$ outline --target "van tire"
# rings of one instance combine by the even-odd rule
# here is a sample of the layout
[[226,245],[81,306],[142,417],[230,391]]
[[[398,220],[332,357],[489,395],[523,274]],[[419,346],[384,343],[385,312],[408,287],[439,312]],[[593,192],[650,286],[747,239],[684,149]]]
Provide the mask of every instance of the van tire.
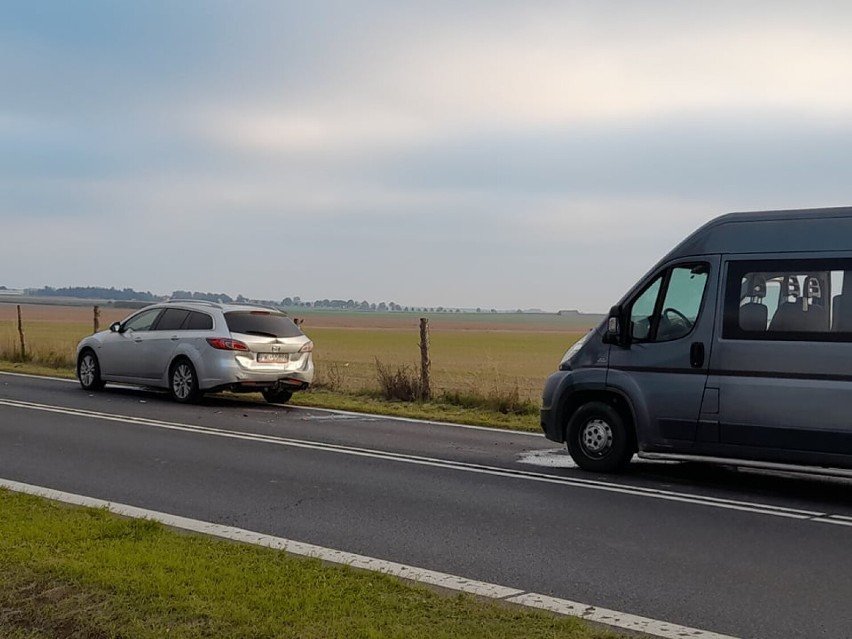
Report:
[[566,432],[566,444],[571,457],[581,469],[594,472],[613,473],[625,470],[635,451],[634,440],[624,417],[615,407],[602,401],[589,401],[578,408],[568,421]]

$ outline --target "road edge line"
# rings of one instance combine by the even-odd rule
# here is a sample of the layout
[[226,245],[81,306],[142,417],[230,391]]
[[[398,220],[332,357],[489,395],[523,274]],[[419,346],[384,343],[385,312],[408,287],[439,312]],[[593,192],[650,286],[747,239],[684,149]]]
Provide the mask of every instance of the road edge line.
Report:
[[157,521],[167,526],[211,536],[283,551],[291,554],[318,559],[322,561],[385,574],[420,583],[528,607],[546,610],[565,616],[571,616],[620,629],[643,633],[663,639],[681,639],[686,636],[695,639],[738,639],[730,636],[669,623],[657,620],[512,588],[324,547],[229,526],[184,517],[0,478],[0,488],[79,506],[104,509],[120,516]]

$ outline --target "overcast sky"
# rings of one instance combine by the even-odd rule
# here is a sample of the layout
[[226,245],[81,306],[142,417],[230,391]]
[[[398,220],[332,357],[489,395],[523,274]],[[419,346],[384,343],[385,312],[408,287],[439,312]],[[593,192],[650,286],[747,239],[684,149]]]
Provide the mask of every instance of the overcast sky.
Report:
[[852,12],[836,2],[531,1],[233,2],[170,0],[159,2],[0,2],[0,284],[12,287],[96,285],[169,293],[177,288],[272,299],[294,296],[396,302],[404,305],[605,310],[661,256],[685,235],[716,215],[730,211],[849,205],[852,152]]

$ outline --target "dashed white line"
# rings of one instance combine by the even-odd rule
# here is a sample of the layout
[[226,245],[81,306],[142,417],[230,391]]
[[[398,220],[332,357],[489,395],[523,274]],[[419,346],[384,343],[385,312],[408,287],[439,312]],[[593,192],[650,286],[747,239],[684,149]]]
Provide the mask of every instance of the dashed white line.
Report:
[[631,486],[577,477],[567,477],[536,472],[497,467],[445,459],[433,458],[386,451],[252,433],[130,416],[107,413],[13,400],[0,399],[0,406],[61,414],[77,417],[110,421],[176,431],[304,449],[377,459],[501,477],[568,486],[635,496],[799,520],[842,525],[849,525],[846,521],[832,517],[830,513],[790,508],[768,504],[726,499],[637,486]]

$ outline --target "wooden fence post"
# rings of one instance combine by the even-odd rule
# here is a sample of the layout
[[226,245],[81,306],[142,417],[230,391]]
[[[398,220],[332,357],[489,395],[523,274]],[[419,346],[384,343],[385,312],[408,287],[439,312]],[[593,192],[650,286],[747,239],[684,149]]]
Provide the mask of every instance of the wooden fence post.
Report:
[[427,401],[431,399],[430,376],[430,370],[431,364],[430,360],[429,343],[428,318],[420,318],[420,339],[421,361],[421,399]]
[[100,311],[99,306],[95,305],[93,309],[93,333],[97,333],[99,331],[100,323]]
[[26,361],[26,349],[25,336],[23,328],[21,310],[21,306],[17,304],[17,324],[19,336],[20,343],[20,347],[21,361]]

